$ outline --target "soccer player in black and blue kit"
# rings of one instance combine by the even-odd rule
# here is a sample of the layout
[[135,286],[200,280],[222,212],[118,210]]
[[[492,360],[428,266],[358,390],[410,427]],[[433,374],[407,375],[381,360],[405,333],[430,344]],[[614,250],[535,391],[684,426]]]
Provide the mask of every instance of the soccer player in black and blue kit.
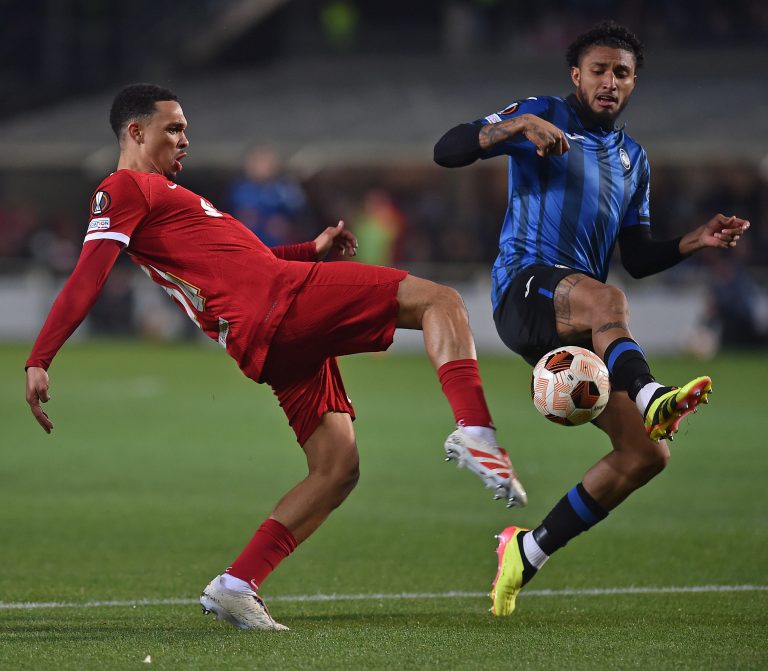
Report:
[[565,344],[581,345],[599,354],[609,369],[613,391],[606,409],[593,423],[609,435],[613,450],[588,470],[581,481],[560,500],[535,530],[509,526],[499,536],[499,569],[492,588],[493,614],[511,615],[517,594],[554,551],[607,516],[608,512],[664,469],[670,455],[665,439],[676,433],[680,419],[706,401],[712,387],[709,377],[699,377],[679,388],[656,383],[642,349],[629,332],[629,307],[622,291],[605,283],[614,246],[618,243],[623,265],[637,279],[667,269],[694,252],[709,247],[732,248],[750,225],[746,220],[720,214],[680,238],[661,242],[651,236],[649,203],[650,169],[645,150],[614,123],[634,90],[637,69],[643,64],[643,46],[634,33],[608,20],[579,36],[569,47],[566,55],[575,92],[566,98],[543,96],[521,99],[496,114],[452,128],[435,144],[435,162],[446,167],[458,167],[498,155],[509,155],[509,202],[501,232],[500,251],[492,270],[494,319],[502,341],[533,365],[545,352]]

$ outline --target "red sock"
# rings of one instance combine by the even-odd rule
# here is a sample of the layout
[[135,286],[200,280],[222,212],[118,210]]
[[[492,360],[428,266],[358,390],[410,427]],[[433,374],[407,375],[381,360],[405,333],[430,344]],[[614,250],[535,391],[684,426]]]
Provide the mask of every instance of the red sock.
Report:
[[297,546],[298,542],[289,529],[275,519],[268,518],[262,524],[246,547],[227,570],[227,573],[248,582],[257,590],[266,578]]
[[494,427],[485,399],[478,367],[477,361],[473,359],[462,359],[448,362],[440,367],[438,371],[438,376],[445,394],[453,411],[457,425]]

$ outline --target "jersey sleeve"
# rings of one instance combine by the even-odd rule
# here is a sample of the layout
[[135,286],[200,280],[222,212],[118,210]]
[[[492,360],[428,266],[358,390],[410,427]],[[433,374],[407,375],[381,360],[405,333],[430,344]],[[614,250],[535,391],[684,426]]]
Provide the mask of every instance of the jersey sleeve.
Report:
[[625,228],[640,225],[650,226],[650,165],[645,151],[643,150],[641,154],[640,172],[637,187],[631,198],[628,209],[621,224],[621,229]]
[[57,352],[83,320],[98,297],[100,291],[121,251],[121,246],[112,240],[101,240],[93,244],[84,245],[76,267],[56,299],[46,320],[36,340],[25,367],[40,367],[47,370]]
[[311,241],[302,243],[272,247],[270,248],[273,254],[280,259],[292,261],[301,261],[312,262],[317,261],[317,248],[315,242]]
[[149,211],[148,198],[137,183],[127,172],[117,171],[104,180],[91,198],[90,207],[90,217],[84,243],[96,240],[115,240],[124,246],[128,246],[132,235],[146,217]]
[[[531,97],[513,102],[503,109],[499,111],[471,122],[475,125],[480,126],[497,123],[526,114],[531,114],[551,121],[551,106],[549,97]],[[510,149],[520,143],[528,140],[521,134],[505,142],[500,143],[487,150],[481,152],[480,158],[485,159],[509,153]]]

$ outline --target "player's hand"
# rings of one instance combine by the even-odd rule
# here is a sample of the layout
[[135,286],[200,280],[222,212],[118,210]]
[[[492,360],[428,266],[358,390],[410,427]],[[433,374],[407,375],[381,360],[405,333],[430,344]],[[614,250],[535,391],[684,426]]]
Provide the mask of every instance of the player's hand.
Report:
[[525,115],[526,121],[523,131],[524,136],[535,145],[539,156],[544,157],[551,155],[560,156],[569,150],[570,146],[564,133],[561,129],[549,122],[541,118],[534,115]]
[[316,247],[318,259],[323,259],[333,248],[343,256],[356,256],[358,245],[356,237],[346,228],[342,220],[334,227],[328,227],[314,239]]
[[681,239],[680,248],[682,253],[688,253],[709,247],[726,249],[735,247],[740,238],[749,228],[751,224],[748,220],[741,219],[733,215],[729,216],[718,214],[702,226],[685,236]]
[[720,247],[724,248],[735,247],[739,239],[751,225],[749,221],[732,216],[728,217],[722,214],[718,214],[705,224],[702,238],[702,242],[707,246]]
[[29,367],[26,372],[26,399],[34,416],[37,421],[46,432],[50,434],[53,428],[53,424],[46,413],[42,410],[41,403],[46,403],[50,399],[49,392],[49,377],[47,373],[43,368],[35,367]]

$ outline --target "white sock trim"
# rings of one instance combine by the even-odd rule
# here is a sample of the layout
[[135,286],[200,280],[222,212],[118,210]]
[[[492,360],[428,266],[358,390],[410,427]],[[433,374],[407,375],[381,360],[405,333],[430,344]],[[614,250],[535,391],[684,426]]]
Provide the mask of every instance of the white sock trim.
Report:
[[527,560],[534,568],[539,569],[546,562],[549,557],[540,547],[536,541],[531,531],[523,536],[523,551]]
[[252,587],[248,582],[227,573],[223,573],[220,579],[221,585],[225,588],[233,591],[242,592],[252,592],[254,591]]
[[496,438],[496,431],[494,428],[483,426],[462,426],[461,429],[471,437],[482,441],[494,446],[498,446]]
[[650,401],[655,391],[663,386],[656,381],[645,384],[640,390],[636,398],[636,405],[640,413],[644,415]]

